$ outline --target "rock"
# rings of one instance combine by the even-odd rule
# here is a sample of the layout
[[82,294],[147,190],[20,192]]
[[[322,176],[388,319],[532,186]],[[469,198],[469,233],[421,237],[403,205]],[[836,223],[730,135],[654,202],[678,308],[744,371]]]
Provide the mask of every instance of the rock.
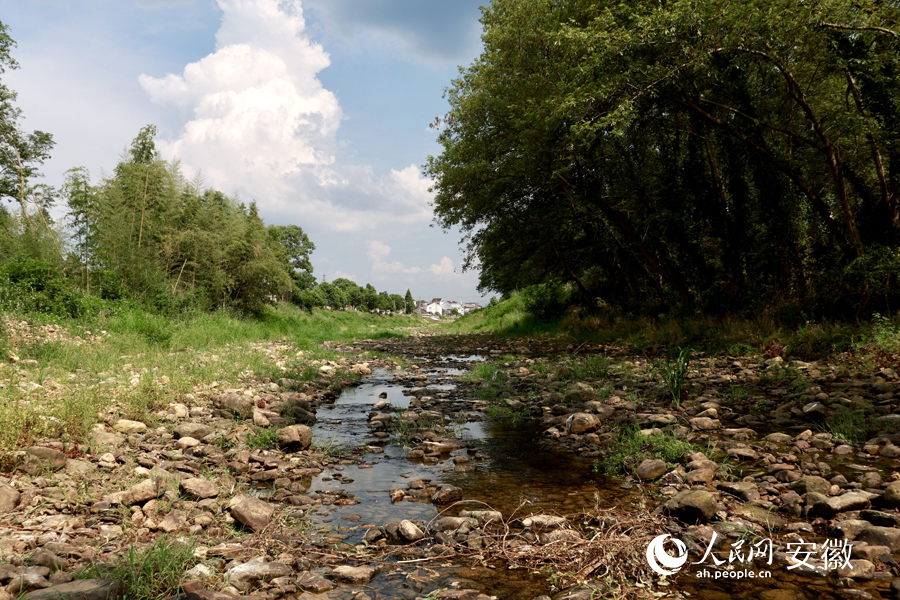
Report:
[[718,509],[718,505],[713,494],[703,490],[686,490],[673,497],[662,506],[664,512],[686,523],[705,523],[714,517]]
[[271,423],[265,414],[258,410],[254,408],[252,412],[253,421],[257,426],[265,428],[270,427]]
[[39,462],[38,472],[31,472],[31,470],[26,470],[29,474],[38,475],[44,470],[58,471],[66,466],[67,458],[64,452],[51,448],[36,446],[25,448],[25,451],[28,456],[36,458]]
[[115,580],[97,579],[82,579],[58,585],[24,595],[25,600],[115,600],[120,597],[122,589],[120,582]]
[[797,492],[798,494],[803,495],[811,492],[821,494],[827,496],[829,492],[832,484],[823,478],[815,476],[807,476],[793,482],[789,485],[789,489]]
[[810,420],[817,421],[826,418],[829,413],[827,406],[826,406],[820,402],[812,402],[803,406],[801,410],[803,415]]
[[863,530],[873,526],[870,522],[860,519],[848,519],[834,524],[833,535],[838,539],[854,540]]
[[[883,499],[887,506],[893,508],[900,508],[900,481],[896,481],[889,484],[885,489]],[[1,509],[0,513],[2,513]]]
[[173,433],[175,438],[190,437],[199,440],[201,440],[215,431],[211,426],[203,424],[191,422],[187,422],[178,425],[174,428]]
[[186,523],[187,519],[186,515],[181,510],[173,510],[159,523],[158,528],[168,533],[170,533],[178,530]]
[[893,444],[888,444],[881,450],[880,455],[886,458],[900,458],[900,447]]
[[419,527],[409,520],[402,520],[399,524],[399,531],[402,537],[409,542],[415,542],[424,538],[425,534]]
[[20,492],[11,486],[4,483],[0,483],[0,516],[13,510],[17,507],[20,497]]
[[181,481],[179,487],[182,493],[192,498],[199,499],[212,498],[218,496],[218,490],[215,484],[207,480],[200,478],[190,478]]
[[718,419],[714,419],[706,417],[696,417],[689,420],[692,429],[702,431],[720,429],[721,427],[721,423]]
[[746,460],[755,461],[759,459],[759,454],[751,448],[745,447],[735,447],[727,450],[727,456],[740,460]]
[[532,528],[538,530],[544,530],[555,529],[563,526],[567,523],[567,519],[561,516],[540,514],[536,515],[532,515],[522,520],[522,523],[525,528]]
[[187,436],[180,438],[176,440],[176,444],[180,449],[184,450],[188,448],[195,447],[201,445],[201,442],[195,438]]
[[592,413],[575,413],[566,420],[566,426],[570,433],[576,434],[582,434],[595,431],[599,425],[599,420]]
[[312,433],[310,428],[305,425],[292,425],[277,430],[276,437],[277,444],[281,447],[295,447],[301,449],[307,449],[311,445],[312,439]]
[[377,573],[377,568],[371,565],[355,566],[343,565],[336,568],[332,571],[332,575],[339,581],[359,585],[366,585]]
[[752,482],[745,482],[723,482],[718,484],[717,488],[748,502],[753,502],[760,499],[760,495],[756,484]]
[[868,560],[860,559],[856,560],[850,560],[850,566],[839,568],[837,571],[839,577],[849,577],[855,579],[866,580],[870,580],[873,578],[875,571],[875,565]]
[[777,432],[768,435],[763,438],[766,441],[783,444],[787,444],[791,443],[794,439],[789,435],[781,432]]
[[53,553],[42,548],[37,550],[31,557],[31,562],[36,565],[46,567],[52,571],[63,570],[67,569],[69,565],[69,561],[64,558],[59,557],[54,554]]
[[125,438],[117,434],[96,428],[91,431],[91,439],[94,445],[99,448],[116,448],[120,446],[125,442]]
[[831,518],[837,513],[868,508],[871,506],[871,495],[866,492],[850,492],[839,496],[828,498],[813,505],[810,509],[810,517],[819,516],[826,518]]
[[316,422],[316,417],[311,411],[311,407],[308,401],[296,399],[288,402],[280,409],[280,414],[289,424],[304,424],[309,425]]
[[256,560],[252,560],[245,563],[236,565],[227,570],[225,574],[229,578],[236,581],[241,581],[253,583],[260,581],[268,582],[278,577],[284,577],[289,576],[292,572],[291,567],[283,563],[277,562],[264,562]]
[[271,521],[275,511],[275,507],[265,501],[242,494],[233,498],[229,505],[232,516],[239,522],[245,526],[255,531],[263,530]]
[[331,590],[335,587],[333,583],[324,578],[307,572],[297,576],[295,580],[295,585],[302,590],[316,594],[321,594]]
[[709,484],[715,479],[716,471],[712,469],[696,469],[687,474],[686,482],[690,485]]
[[147,429],[147,425],[143,422],[124,419],[119,419],[114,426],[114,429],[126,435],[141,433]]
[[94,472],[98,469],[92,462],[73,459],[68,459],[66,463],[65,472],[71,475],[83,475]]
[[455,531],[462,528],[473,529],[478,526],[478,520],[474,518],[464,517],[456,517],[449,516],[445,517],[442,517],[434,522],[431,526],[432,530],[438,532]]
[[442,484],[432,496],[431,498],[431,502],[437,505],[445,505],[462,500],[462,491],[460,488],[447,484]]
[[164,490],[164,485],[161,478],[157,477],[156,478],[148,479],[141,482],[123,492],[112,494],[108,497],[113,501],[117,501],[129,506],[142,503],[158,497]]
[[892,554],[900,552],[900,529],[893,527],[872,526],[865,529],[859,533],[855,540],[867,543],[874,546],[886,546],[890,548]]
[[664,475],[667,469],[667,466],[665,462],[659,459],[648,459],[641,462],[635,470],[636,476],[642,480],[647,481],[655,479]]
[[[21,571],[17,572],[6,587],[6,592],[15,595],[32,590],[50,587],[50,583],[42,573],[36,572],[35,568],[29,568],[23,572]],[[38,567],[37,569],[42,569],[44,573],[48,573],[46,569]]]
[[256,405],[252,397],[237,394],[233,392],[214,397],[213,400],[220,408],[231,412],[242,419],[249,417]]

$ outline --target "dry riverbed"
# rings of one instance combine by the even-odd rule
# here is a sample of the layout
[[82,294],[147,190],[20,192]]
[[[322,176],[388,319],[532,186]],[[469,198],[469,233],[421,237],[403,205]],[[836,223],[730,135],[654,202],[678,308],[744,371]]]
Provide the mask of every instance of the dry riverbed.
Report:
[[[234,382],[201,385],[140,421],[107,411],[85,445],[44,438],[7,458],[8,472],[0,476],[0,598],[107,598],[130,588],[115,567],[129,550],[187,547],[181,597],[225,600],[238,597],[324,599],[432,598],[461,599],[557,597],[572,600],[608,593],[641,597],[896,598],[897,557],[900,552],[900,417],[897,413],[900,381],[891,365],[861,366],[848,358],[808,363],[761,357],[690,357],[677,403],[663,379],[664,366],[613,347],[569,343],[561,339],[501,340],[483,336],[436,336],[425,330],[406,338],[333,346],[347,358],[313,363],[315,375],[304,380],[256,378],[251,372]],[[771,538],[771,566],[760,556],[740,568],[773,571],[766,582],[695,577],[696,566],[669,578],[656,575],[645,560],[649,542],[664,533],[682,541],[694,563],[713,545],[704,567],[719,573],[739,566],[728,554]],[[504,447],[482,443],[499,428],[520,432],[516,442],[530,461],[552,455],[556,462],[539,478],[570,477],[529,491],[532,480],[503,478]],[[373,375],[385,382],[360,409],[360,431],[336,442],[320,434],[326,426],[343,433],[350,422],[332,416],[344,390],[359,383],[345,374]],[[354,480],[397,467],[398,461],[423,476],[407,477],[403,485],[351,492]],[[817,554],[796,569],[791,551],[802,541],[824,547],[834,539],[851,548],[839,566]],[[289,345],[274,342],[263,348],[276,363],[293,352]],[[90,580],[75,579],[90,565]],[[466,436],[466,426],[480,430],[480,436]],[[402,404],[387,396],[402,390]]]

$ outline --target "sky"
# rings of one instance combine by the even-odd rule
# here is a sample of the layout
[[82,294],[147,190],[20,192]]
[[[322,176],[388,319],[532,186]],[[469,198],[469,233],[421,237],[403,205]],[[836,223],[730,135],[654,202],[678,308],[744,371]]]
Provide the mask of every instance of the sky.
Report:
[[256,203],[266,224],[299,224],[317,247],[311,258],[318,280],[345,277],[397,294],[410,289],[416,299],[442,298],[478,302],[477,272],[463,272],[459,232],[432,227],[431,182],[421,174],[426,158],[441,152],[429,123],[449,109],[442,93],[463,66],[471,64],[481,51],[480,0],[32,0],[6,3],[0,18],[17,44],[12,54],[22,67],[2,76],[17,94],[24,129],[51,132],[57,145],[43,169],[46,183],[59,185],[67,168],[87,166],[95,182],[112,169],[143,125],[155,124],[160,131],[155,143],[165,159],[178,158],[189,178],[200,171],[205,185]]

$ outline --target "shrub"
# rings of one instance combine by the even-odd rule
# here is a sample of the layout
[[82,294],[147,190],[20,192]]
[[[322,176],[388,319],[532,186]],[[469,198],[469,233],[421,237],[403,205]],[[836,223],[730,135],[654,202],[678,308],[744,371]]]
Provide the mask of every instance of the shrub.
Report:
[[524,288],[521,293],[526,311],[540,319],[549,319],[561,315],[566,307],[566,295],[564,286],[557,283],[543,283]]

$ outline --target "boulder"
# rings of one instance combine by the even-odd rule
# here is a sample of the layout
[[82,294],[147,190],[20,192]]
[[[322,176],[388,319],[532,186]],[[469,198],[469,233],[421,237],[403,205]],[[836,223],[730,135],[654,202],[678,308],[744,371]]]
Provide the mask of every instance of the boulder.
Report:
[[431,498],[431,502],[437,505],[445,505],[462,500],[462,491],[460,488],[447,484],[442,484],[432,496]]
[[370,565],[357,566],[343,565],[334,569],[332,572],[333,577],[339,581],[357,585],[366,585],[377,573],[377,568]]
[[709,492],[702,490],[685,490],[669,500],[663,506],[663,512],[686,523],[706,523],[716,515],[718,507],[715,496]]
[[830,518],[839,513],[849,511],[865,509],[870,507],[872,495],[866,492],[850,492],[842,495],[825,499],[811,506],[810,511],[810,517],[820,516],[824,518]]
[[158,497],[164,490],[164,486],[161,478],[157,477],[143,481],[130,488],[121,494],[118,499],[121,503],[130,506],[142,503]]
[[594,415],[590,413],[585,413],[575,413],[568,418],[566,422],[566,426],[570,433],[578,435],[595,431],[599,425],[599,419]]
[[900,528],[892,527],[872,526],[865,529],[859,533],[854,541],[861,542],[865,542],[873,546],[885,546],[889,547],[892,554],[900,553]]
[[181,481],[179,485],[180,491],[191,498],[199,499],[212,498],[218,496],[218,490],[215,484],[205,479],[199,478],[190,478]]
[[248,418],[251,414],[256,405],[252,397],[247,396],[230,392],[214,397],[213,400],[217,406],[232,413],[242,419]]
[[28,462],[26,459],[26,472],[33,475],[39,475],[41,471],[47,470],[54,471],[58,471],[66,466],[67,458],[65,453],[57,449],[37,446],[25,448],[26,458],[31,457],[36,458],[39,464],[37,472],[32,472],[32,469],[27,468]]
[[307,449],[311,445],[312,439],[312,431],[307,425],[291,425],[278,430],[276,434],[276,442],[281,447],[292,447],[302,449]]
[[900,481],[896,481],[889,484],[885,489],[883,499],[887,506],[893,508],[900,508]]
[[789,489],[795,491],[801,495],[812,492],[826,496],[830,493],[831,483],[823,478],[815,476],[807,476],[793,482],[789,485]]
[[659,478],[666,473],[667,467],[666,463],[659,459],[648,459],[641,462],[635,470],[635,475],[642,480],[647,481]]
[[143,422],[124,419],[119,419],[114,426],[114,429],[126,435],[141,433],[147,429],[147,425]]
[[425,533],[415,524],[409,520],[402,520],[399,524],[399,533],[407,542],[415,542],[425,538]]
[[20,492],[11,486],[4,483],[0,483],[0,516],[13,510],[17,507],[20,497]]
[[245,563],[235,565],[226,571],[226,577],[233,580],[251,583],[255,583],[261,581],[267,582],[278,577],[288,577],[292,572],[291,567],[281,562],[264,562],[260,560],[251,560]]
[[82,579],[53,586],[26,594],[24,598],[28,600],[115,600],[121,596],[122,586],[119,581],[103,579]]
[[200,440],[214,432],[213,427],[203,424],[191,422],[187,422],[178,425],[174,428],[173,433],[175,438],[189,437]]
[[255,531],[263,530],[271,521],[275,511],[275,507],[265,501],[242,494],[241,494],[232,499],[229,505],[233,518],[245,526]]

